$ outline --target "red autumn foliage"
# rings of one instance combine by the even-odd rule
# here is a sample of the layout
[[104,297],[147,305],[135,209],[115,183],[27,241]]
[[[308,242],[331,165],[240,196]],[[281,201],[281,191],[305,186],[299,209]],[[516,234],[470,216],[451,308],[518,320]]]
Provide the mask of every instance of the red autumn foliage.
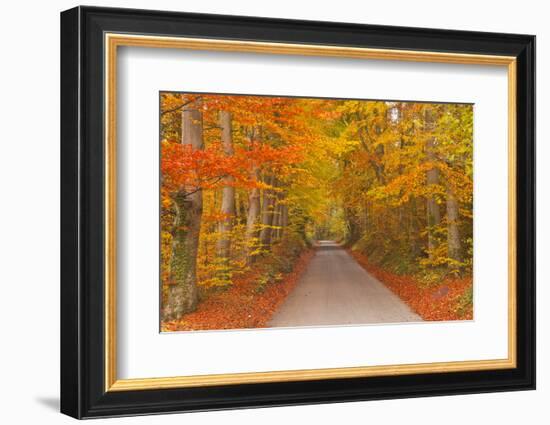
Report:
[[285,146],[276,148],[263,144],[255,143],[246,149],[237,146],[233,155],[228,156],[224,153],[220,143],[215,143],[203,149],[196,149],[189,145],[172,142],[162,142],[162,154],[161,171],[163,178],[163,188],[169,192],[181,187],[186,187],[192,190],[197,188],[206,189],[215,189],[228,184],[223,178],[229,176],[234,177],[233,185],[245,188],[262,187],[260,182],[251,179],[250,172],[253,164],[257,165],[268,164],[271,172],[281,173],[285,167],[300,161],[302,157],[302,148],[298,146]]
[[447,278],[439,284],[434,286],[424,286],[411,276],[399,275],[389,272],[369,262],[366,256],[357,252],[349,251],[358,263],[404,301],[414,311],[425,320],[430,321],[473,320],[473,308],[471,303],[464,308],[460,308],[460,300],[472,287],[472,277],[458,278]]
[[268,284],[263,292],[258,292],[258,279],[263,273],[261,266],[239,279],[235,279],[233,285],[223,292],[210,294],[207,299],[200,303],[196,311],[183,316],[179,321],[165,322],[162,327],[162,331],[184,331],[257,328],[265,327],[273,315],[296,285],[301,275],[314,254],[314,249],[304,252],[297,260],[292,271],[284,276],[282,281]]

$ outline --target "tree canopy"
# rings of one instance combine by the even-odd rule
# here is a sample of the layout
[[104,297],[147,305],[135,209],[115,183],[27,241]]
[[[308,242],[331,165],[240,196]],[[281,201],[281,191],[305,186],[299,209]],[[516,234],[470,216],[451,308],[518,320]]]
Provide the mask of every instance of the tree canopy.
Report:
[[164,306],[187,303],[185,308],[165,308],[164,320],[170,320],[195,308],[199,295],[180,288],[228,288],[256,267],[264,267],[266,274],[257,281],[276,281],[282,273],[289,270],[302,252],[318,240],[334,240],[368,257],[370,262],[398,274],[409,274],[429,283],[451,276],[468,276],[472,273],[473,111],[472,105],[232,95],[196,94],[164,92],[161,96],[161,272]]

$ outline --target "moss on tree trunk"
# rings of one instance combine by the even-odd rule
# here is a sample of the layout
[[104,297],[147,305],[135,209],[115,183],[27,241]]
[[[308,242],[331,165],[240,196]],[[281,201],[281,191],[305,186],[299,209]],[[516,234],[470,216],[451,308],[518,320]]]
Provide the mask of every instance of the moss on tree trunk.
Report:
[[200,225],[200,218],[202,214],[202,199],[198,199],[197,193],[187,196],[184,192],[180,192],[173,197],[176,213],[176,217],[174,225],[170,271],[171,284],[168,289],[167,300],[164,305],[163,320],[176,320],[184,314],[195,310],[198,298],[196,282],[196,263]]
[[[195,311],[198,299],[196,266],[203,206],[202,191],[200,186],[194,185],[187,185],[171,195],[176,214],[173,228],[172,251],[170,262],[170,284],[168,285],[167,296],[162,307],[162,321],[178,320],[184,314]],[[182,144],[191,146],[195,149],[203,149],[202,116],[199,102],[195,102],[196,107],[182,110]]]

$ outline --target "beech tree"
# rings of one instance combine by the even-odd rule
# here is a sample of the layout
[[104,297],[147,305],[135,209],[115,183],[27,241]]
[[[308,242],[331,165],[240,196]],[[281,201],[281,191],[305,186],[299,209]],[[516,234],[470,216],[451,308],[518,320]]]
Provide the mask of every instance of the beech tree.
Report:
[[[231,235],[235,214],[235,179],[231,174],[224,176],[224,186],[222,190],[222,197],[220,213],[222,214],[222,218],[220,222],[220,238],[218,242],[218,254],[222,261],[226,262],[230,255],[231,239]],[[234,153],[232,131],[232,119],[230,113],[222,110],[219,114],[219,118],[221,130],[221,140],[225,156],[232,157]]]
[[[196,266],[202,213],[203,207],[202,188],[197,185],[182,185],[172,195],[173,204],[175,211],[175,215],[170,266],[170,284],[168,288],[168,300],[164,306],[163,316],[165,320],[170,320],[178,317],[195,309],[198,297],[197,288]],[[182,110],[182,145],[190,147],[194,150],[203,150],[203,144],[202,113],[198,104],[193,107],[188,107]]]
[[437,239],[436,232],[441,220],[440,208],[436,193],[439,185],[439,170],[436,164],[436,156],[435,152],[436,138],[432,135],[435,125],[435,115],[432,107],[428,105],[424,111],[425,116],[424,120],[425,132],[427,133],[426,142],[426,154],[427,164],[426,179],[428,194],[427,198],[428,254],[433,259],[435,255],[435,250],[437,246]]
[[[254,259],[254,252],[257,247],[258,229],[258,221],[260,216],[261,206],[261,194],[259,186],[256,184],[250,188],[248,198],[248,210],[246,224],[246,234],[245,238],[246,250],[246,260],[248,264],[252,263]],[[252,152],[260,141],[259,140],[259,132],[257,128],[253,128],[249,130],[248,139],[249,148]],[[260,182],[260,168],[255,159],[253,159],[250,168],[250,180],[256,183]]]

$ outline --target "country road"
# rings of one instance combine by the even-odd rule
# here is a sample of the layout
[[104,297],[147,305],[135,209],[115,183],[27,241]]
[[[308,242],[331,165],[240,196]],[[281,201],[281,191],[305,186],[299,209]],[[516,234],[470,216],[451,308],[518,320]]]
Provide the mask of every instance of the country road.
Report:
[[374,323],[390,323],[419,321],[423,320],[402,301],[381,283],[366,271],[339,245],[330,241],[322,241],[315,255],[307,267],[297,285],[269,322],[268,327],[275,327],[363,324]]

